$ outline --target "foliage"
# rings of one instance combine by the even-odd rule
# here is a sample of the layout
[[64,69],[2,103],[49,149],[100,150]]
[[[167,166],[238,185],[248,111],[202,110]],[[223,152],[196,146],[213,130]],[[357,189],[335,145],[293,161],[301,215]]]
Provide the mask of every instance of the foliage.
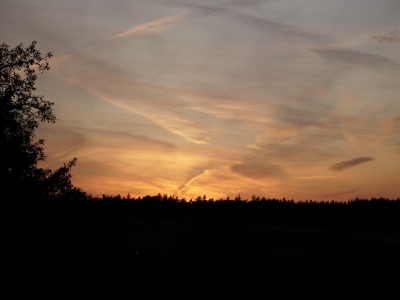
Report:
[[37,197],[56,196],[74,190],[70,180],[70,169],[76,162],[76,158],[57,170],[44,169],[36,167],[39,161],[44,161],[46,157],[43,150],[44,140],[40,139],[36,141],[34,132],[41,122],[55,123],[56,117],[53,111],[53,103],[44,99],[43,96],[32,94],[36,89],[35,85],[37,78],[36,71],[43,72],[50,69],[48,59],[52,56],[50,52],[43,56],[40,51],[35,48],[36,42],[33,42],[26,48],[21,44],[12,49],[4,43],[0,45],[0,147],[0,167],[1,181],[0,185],[2,194],[14,194],[16,188],[24,196],[33,194]]

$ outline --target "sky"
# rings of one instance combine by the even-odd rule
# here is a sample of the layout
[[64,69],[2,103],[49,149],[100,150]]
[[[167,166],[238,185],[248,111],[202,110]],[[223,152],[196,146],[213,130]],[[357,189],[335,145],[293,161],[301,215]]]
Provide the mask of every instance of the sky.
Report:
[[299,200],[344,200],[375,197],[398,198],[400,192],[400,0],[392,0],[123,0],[0,0],[0,42],[13,47],[21,43],[26,47],[34,40],[42,53],[52,52],[50,70],[38,76],[36,92],[53,103],[58,121],[54,124],[41,123],[35,135],[44,139],[47,158],[42,167],[57,168],[77,156],[77,164],[72,170],[72,183],[95,196],[121,194],[135,196],[172,194],[189,199],[205,195],[210,198],[263,196]]

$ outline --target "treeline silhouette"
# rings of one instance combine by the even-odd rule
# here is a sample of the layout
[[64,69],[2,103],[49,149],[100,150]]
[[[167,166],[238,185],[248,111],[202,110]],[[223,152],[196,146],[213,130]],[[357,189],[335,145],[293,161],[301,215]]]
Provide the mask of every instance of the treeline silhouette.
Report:
[[117,218],[124,219],[138,219],[165,220],[195,222],[210,226],[221,224],[228,224],[238,226],[274,225],[285,226],[296,226],[348,230],[346,229],[383,231],[396,233],[400,228],[400,198],[394,199],[379,198],[363,199],[356,198],[346,201],[315,201],[311,200],[299,201],[252,196],[252,200],[242,199],[239,195],[233,199],[208,199],[204,196],[188,200],[176,196],[158,193],[159,195],[134,198],[129,195],[123,197],[107,195],[96,197],[89,195],[85,198],[78,198],[88,203],[80,205],[88,210],[95,211],[100,215],[112,215]]
[[[283,199],[256,198],[252,201],[240,199],[222,199],[211,201],[200,199],[189,201],[172,196],[158,195],[135,198],[116,196],[93,197],[89,195],[79,200],[36,200],[28,198],[15,204],[12,220],[14,239],[11,247],[18,266],[23,267],[25,280],[35,282],[31,289],[38,291],[41,285],[35,280],[38,270],[45,273],[46,282],[51,286],[66,293],[84,290],[88,295],[107,294],[114,297],[136,296],[140,298],[159,297],[166,294],[182,297],[214,291],[223,291],[223,295],[233,295],[241,290],[248,293],[280,290],[281,293],[309,293],[318,286],[329,286],[338,289],[359,289],[368,286],[389,289],[397,285],[399,278],[400,199],[356,199],[344,202],[295,201]],[[59,281],[59,276],[70,279]]]
[[208,199],[204,196],[188,200],[173,195],[161,194],[136,198],[129,195],[122,197],[118,194],[114,196],[104,194],[100,197],[94,197],[85,193],[79,193],[79,198],[74,195],[62,201],[56,201],[52,198],[46,202],[42,197],[40,201],[25,197],[23,201],[19,201],[29,207],[28,211],[33,212],[44,208],[49,209],[60,207],[67,215],[77,211],[81,214],[92,214],[99,218],[114,218],[122,220],[142,219],[151,220],[164,220],[188,222],[195,222],[207,226],[211,226],[220,224],[250,227],[260,225],[283,226],[295,226],[315,228],[323,228],[337,230],[371,230],[398,233],[400,228],[400,198],[394,199],[379,198],[363,199],[356,198],[346,201],[315,201],[311,200],[299,201],[252,196],[252,200],[242,199],[239,195],[232,200],[228,197],[224,199]]

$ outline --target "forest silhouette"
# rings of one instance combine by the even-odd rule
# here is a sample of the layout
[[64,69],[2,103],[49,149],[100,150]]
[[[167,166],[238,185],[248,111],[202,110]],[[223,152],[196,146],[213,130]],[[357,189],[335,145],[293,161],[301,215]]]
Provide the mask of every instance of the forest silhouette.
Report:
[[56,118],[52,110],[52,103],[32,94],[36,79],[35,68],[41,72],[49,70],[48,60],[52,53],[43,56],[35,49],[35,42],[25,49],[22,45],[12,48],[3,43],[0,47],[1,108],[1,142],[0,147],[1,189],[3,212],[7,214],[8,224],[5,259],[12,265],[6,269],[10,284],[21,287],[17,294],[54,296],[65,295],[153,298],[163,296],[178,298],[196,297],[201,294],[226,296],[245,291],[248,298],[252,293],[272,296],[272,291],[278,291],[280,295],[309,293],[318,286],[363,289],[370,285],[385,289],[397,286],[399,281],[400,199],[353,199],[345,202],[327,201],[297,201],[254,196],[250,199],[242,199],[239,194],[233,199],[209,199],[204,195],[191,200],[162,194],[139,197],[106,195],[95,197],[72,185],[70,171],[76,162],[76,157],[56,170],[38,168],[37,163],[45,159],[42,140],[35,141],[34,131],[41,121],[55,122]]

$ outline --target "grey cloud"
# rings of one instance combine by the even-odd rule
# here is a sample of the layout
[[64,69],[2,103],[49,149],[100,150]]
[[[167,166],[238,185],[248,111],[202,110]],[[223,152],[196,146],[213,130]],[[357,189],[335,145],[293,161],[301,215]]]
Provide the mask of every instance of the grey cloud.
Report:
[[228,15],[239,19],[257,28],[264,30],[268,30],[272,32],[276,32],[285,36],[305,38],[306,39],[316,41],[327,40],[326,38],[319,35],[299,30],[291,26],[277,22],[271,21],[258,17],[239,12],[236,8],[259,5],[271,1],[261,1],[257,0],[251,1],[240,0],[230,3],[225,3],[220,6],[212,5],[213,6],[193,3],[187,3],[180,1],[175,1],[167,2],[186,8],[192,9],[191,14],[192,16],[199,17],[214,15]]
[[277,22],[254,16],[244,13],[236,11],[237,12],[232,12],[234,17],[235,17],[254,27],[259,29],[277,33],[287,37],[296,37],[303,38],[309,40],[315,41],[319,41],[323,40],[326,41],[326,37],[323,37],[319,35],[299,30],[291,26]]
[[125,132],[118,131],[118,132],[113,131],[97,130],[86,130],[94,134],[100,134],[102,140],[105,138],[110,141],[114,140],[118,140],[118,144],[121,145],[122,142],[126,146],[131,146],[135,148],[146,148],[150,149],[159,150],[172,151],[178,148],[173,144],[155,139],[150,137],[146,135],[138,135]]
[[194,16],[199,16],[197,17],[212,15],[222,15],[228,12],[229,11],[225,8],[220,7],[216,6],[212,6],[200,5],[192,4],[191,7],[193,8],[193,12],[192,12]]
[[360,164],[368,162],[374,160],[374,158],[370,157],[359,157],[354,159],[337,163],[330,166],[330,170],[338,171],[342,171],[348,168],[356,166]]
[[372,39],[377,41],[380,43],[400,43],[400,30],[395,30],[383,35],[376,35],[372,36]]
[[265,19],[237,12],[236,16],[249,24],[263,30],[267,30],[281,34],[285,36],[292,37],[296,37],[303,38],[308,40],[317,41],[327,41],[326,37],[315,34],[308,32],[299,30],[294,28],[294,27],[277,22],[270,21]]
[[314,163],[322,159],[326,159],[331,157],[341,150],[340,146],[337,145],[337,141],[343,139],[342,133],[333,131],[327,131],[329,130],[318,133],[312,133],[302,132],[297,135],[281,140],[278,138],[269,138],[266,140],[257,144],[258,150],[268,157],[285,161],[291,161],[296,164],[307,164]]
[[281,167],[277,165],[269,164],[263,164],[243,163],[235,164],[230,167],[232,171],[246,177],[254,179],[272,178],[281,177],[285,175],[285,174]]
[[287,123],[292,124],[303,127],[305,126],[326,127],[327,119],[325,115],[323,117],[316,113],[306,110],[299,109],[281,105],[275,106],[276,112],[276,117],[281,121]]
[[136,135],[125,133],[124,132],[123,136],[127,136],[135,141],[141,142],[149,144],[166,149],[167,150],[174,150],[178,148],[176,146],[172,144],[167,142],[161,141],[151,138],[147,136],[141,135]]
[[383,57],[379,55],[371,54],[352,50],[344,49],[309,49],[314,53],[315,53],[325,59],[339,62],[351,66],[380,68],[391,69],[400,69],[400,64],[390,59]]
[[236,0],[231,2],[233,3],[233,4],[241,6],[250,6],[257,5],[265,3],[277,1],[275,0]]
[[257,6],[264,3],[273,2],[278,0],[243,0],[213,1],[208,1],[212,5],[206,5],[207,1],[201,0],[197,1],[190,1],[190,2],[183,0],[157,0],[158,4],[163,5],[169,5],[167,6],[173,5],[181,7],[192,8],[207,9],[215,9],[215,11],[227,10],[231,8],[238,7]]
[[288,127],[286,131],[284,126],[282,132],[273,128],[270,131],[268,126],[266,134],[257,138],[256,142],[252,149],[252,155],[264,160],[267,158],[279,163],[290,164],[292,168],[308,167],[311,165],[321,165],[323,161],[333,158],[339,153],[343,153],[342,144],[343,146],[346,136],[342,131],[335,126],[318,127],[314,126],[306,126],[302,127],[295,124],[294,126]]
[[[214,6],[196,4],[192,3],[191,4],[187,4],[185,5],[191,7],[196,10],[198,15],[203,15],[201,14],[207,15],[220,14],[229,13],[235,11],[235,8],[255,6],[257,6],[261,4],[273,1],[275,0],[238,0],[236,1],[231,1],[227,3],[222,3],[222,5],[221,6],[217,6],[213,5]],[[214,1],[213,4],[215,3]]]
[[168,0],[170,1],[163,1],[159,4],[164,5],[172,6],[170,5],[172,5],[189,9],[191,10],[190,13],[193,16],[198,16],[198,17],[217,14],[223,14],[229,11],[229,5],[218,6],[214,5],[210,6],[210,5],[199,4],[191,2],[192,3],[188,3],[184,1],[172,0]]
[[[241,99],[236,99],[234,95],[226,94],[224,97],[219,95],[215,96],[202,93],[192,94],[201,99],[201,104],[207,105],[197,105],[195,102],[191,108],[214,115],[220,118],[228,119],[234,122],[250,123],[255,124],[271,125],[281,127],[294,127],[301,129],[310,127],[319,128],[328,128],[342,126],[344,122],[341,117],[330,113],[330,107],[324,107],[324,104],[318,103],[317,107],[313,106],[306,109],[298,108],[280,104],[258,103],[249,99],[245,104]],[[183,97],[186,92],[182,92]]]
[[[329,68],[329,70],[325,70],[322,72],[318,72],[305,77],[306,83],[302,85],[302,88],[299,93],[295,96],[296,100],[304,103],[308,103],[321,97],[329,93],[331,89],[335,87],[336,83],[341,76],[346,70],[343,68]],[[329,105],[333,105],[330,102]]]
[[[348,125],[347,120],[339,115],[332,114],[328,109],[323,107],[323,104],[318,104],[320,108],[313,106],[313,111],[305,109],[296,108],[282,105],[276,105],[271,107],[274,111],[273,118],[280,124],[284,124],[291,127],[294,126],[300,129],[308,129],[317,130],[318,132],[313,131],[310,135],[322,137],[321,135],[329,135],[332,139],[334,134],[337,138],[337,135],[333,132],[337,132],[342,129],[346,129]],[[323,131],[322,133],[321,130],[329,130],[329,132]]]

